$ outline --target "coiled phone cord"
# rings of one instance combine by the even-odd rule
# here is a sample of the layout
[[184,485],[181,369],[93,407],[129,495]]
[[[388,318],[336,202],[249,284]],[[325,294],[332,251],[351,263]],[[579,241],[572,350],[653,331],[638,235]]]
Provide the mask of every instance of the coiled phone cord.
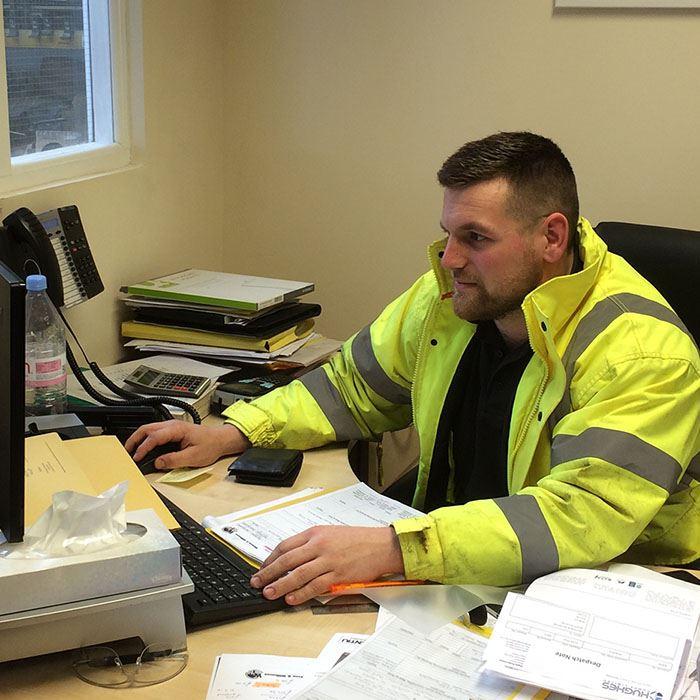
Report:
[[66,344],[66,354],[68,362],[76,378],[83,388],[93,399],[106,406],[152,406],[165,420],[174,418],[166,406],[181,408],[190,416],[195,424],[201,424],[201,417],[194,407],[180,399],[162,396],[154,397],[145,397],[125,389],[112,381],[95,362],[90,361],[75,333],[60,309],[56,309],[63,323],[78,346],[89,367],[104,386],[114,393],[122,398],[118,400],[102,395],[90,384],[79,366],[68,342]]

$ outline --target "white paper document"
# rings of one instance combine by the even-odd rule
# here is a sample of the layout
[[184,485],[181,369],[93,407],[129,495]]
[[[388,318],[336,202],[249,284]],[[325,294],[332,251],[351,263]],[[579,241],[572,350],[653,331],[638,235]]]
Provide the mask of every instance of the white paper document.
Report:
[[346,658],[351,654],[356,652],[369,637],[369,635],[354,633],[336,633],[328,642],[317,658],[318,663],[327,670],[331,669]]
[[695,637],[700,608],[700,589],[651,578],[634,566],[618,570],[613,567],[608,571],[573,569],[560,571],[540,578],[531,584],[525,595],[508,594],[485,655],[486,668],[507,677],[583,698],[645,698],[649,700],[670,700],[679,675],[679,666],[685,668],[692,641]]
[[163,341],[136,339],[124,343],[124,347],[130,347],[145,352],[164,352],[182,355],[192,355],[229,360],[239,360],[247,362],[268,362],[274,359],[290,357],[308,343],[318,337],[318,334],[312,333],[307,336],[294,341],[274,351],[264,351],[227,348],[206,345],[195,345],[170,341]]
[[[677,683],[672,700],[700,700],[700,622],[695,635],[694,642],[686,663],[681,665]],[[672,584],[685,590],[700,595],[700,586],[697,582],[692,584],[663,574],[652,570],[631,565],[623,564],[614,564],[607,570],[616,573],[642,575],[646,578]]]
[[365,484],[357,484],[309,500],[221,526],[213,527],[212,531],[245,555],[259,562],[263,562],[277,545],[283,540],[316,525],[381,526],[386,526],[395,520],[421,515],[419,511],[375,492]]
[[248,654],[224,654],[217,657],[211,679],[206,700],[236,700],[240,699],[283,700],[301,691],[359,648],[366,639],[367,635],[351,633],[336,633],[325,646],[318,658],[294,657]]
[[338,350],[342,344],[340,341],[325,338],[317,333],[313,333],[308,336],[292,343],[274,352],[264,352],[229,349],[161,341],[139,340],[132,340],[125,343],[125,347],[131,347],[143,352],[166,352],[181,355],[189,355],[198,356],[216,361],[229,361],[236,360],[250,364],[260,364],[267,363],[273,360],[300,367],[307,367],[328,357]]
[[700,633],[696,635],[695,641],[686,664],[682,666],[678,684],[672,700],[700,700]]
[[385,624],[354,653],[340,663],[331,671],[294,697],[312,700],[395,699],[445,700],[469,698],[473,700],[504,700],[514,698],[532,698],[536,690],[485,672],[480,667],[488,638],[456,624],[447,624],[430,635],[424,635],[400,620],[394,619]]
[[219,516],[207,515],[202,520],[202,525],[206,528],[211,529],[224,526],[242,519],[248,516],[252,516],[262,510],[283,505],[286,503],[294,501],[317,494],[323,491],[323,487],[307,487],[300,490],[277,499]]
[[316,659],[303,657],[291,657],[256,654],[223,654],[217,657],[208,690],[206,700],[237,700],[242,699],[283,700],[304,687],[325,672],[328,668],[319,665]]
[[476,585],[461,585],[440,584],[434,585],[354,588],[350,591],[354,593],[361,593],[411,626],[422,633],[428,634],[482,605],[495,603],[502,604],[509,589],[492,586]]

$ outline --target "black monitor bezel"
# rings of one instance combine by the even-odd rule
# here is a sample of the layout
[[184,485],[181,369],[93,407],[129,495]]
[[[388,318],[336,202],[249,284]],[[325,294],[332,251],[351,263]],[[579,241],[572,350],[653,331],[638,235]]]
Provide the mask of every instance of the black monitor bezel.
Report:
[[25,310],[26,290],[24,281],[0,261],[0,529],[9,543],[22,541],[24,535],[25,501],[24,403],[25,399]]

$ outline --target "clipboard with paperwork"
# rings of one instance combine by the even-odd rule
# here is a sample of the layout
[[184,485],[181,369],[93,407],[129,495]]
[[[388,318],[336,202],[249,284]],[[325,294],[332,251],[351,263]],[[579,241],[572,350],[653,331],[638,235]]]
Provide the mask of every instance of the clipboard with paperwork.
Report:
[[341,489],[326,492],[322,495],[312,495],[308,498],[263,510],[249,517],[224,524],[216,522],[210,531],[248,559],[259,563],[265,560],[279,542],[315,525],[387,526],[396,519],[418,516],[421,512],[377,493],[364,484],[359,483]]
[[63,441],[55,432],[26,438],[25,443],[25,527],[29,528],[51,504],[53,494],[58,491],[72,490],[93,495],[98,495],[119,482],[128,481],[128,489],[125,500],[126,511],[152,508],[168,529],[178,528],[178,524],[136,466],[127,452],[114,436],[97,436]]

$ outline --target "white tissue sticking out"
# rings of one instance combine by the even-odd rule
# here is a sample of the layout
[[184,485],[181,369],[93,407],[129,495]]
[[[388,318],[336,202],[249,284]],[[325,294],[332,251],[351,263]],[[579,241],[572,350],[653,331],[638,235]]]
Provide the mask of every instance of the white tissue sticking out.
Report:
[[23,544],[7,554],[8,558],[52,558],[99,551],[128,543],[143,533],[132,533],[127,526],[124,499],[129,485],[125,480],[95,497],[73,491],[61,491],[53,495],[52,504],[25,534]]

